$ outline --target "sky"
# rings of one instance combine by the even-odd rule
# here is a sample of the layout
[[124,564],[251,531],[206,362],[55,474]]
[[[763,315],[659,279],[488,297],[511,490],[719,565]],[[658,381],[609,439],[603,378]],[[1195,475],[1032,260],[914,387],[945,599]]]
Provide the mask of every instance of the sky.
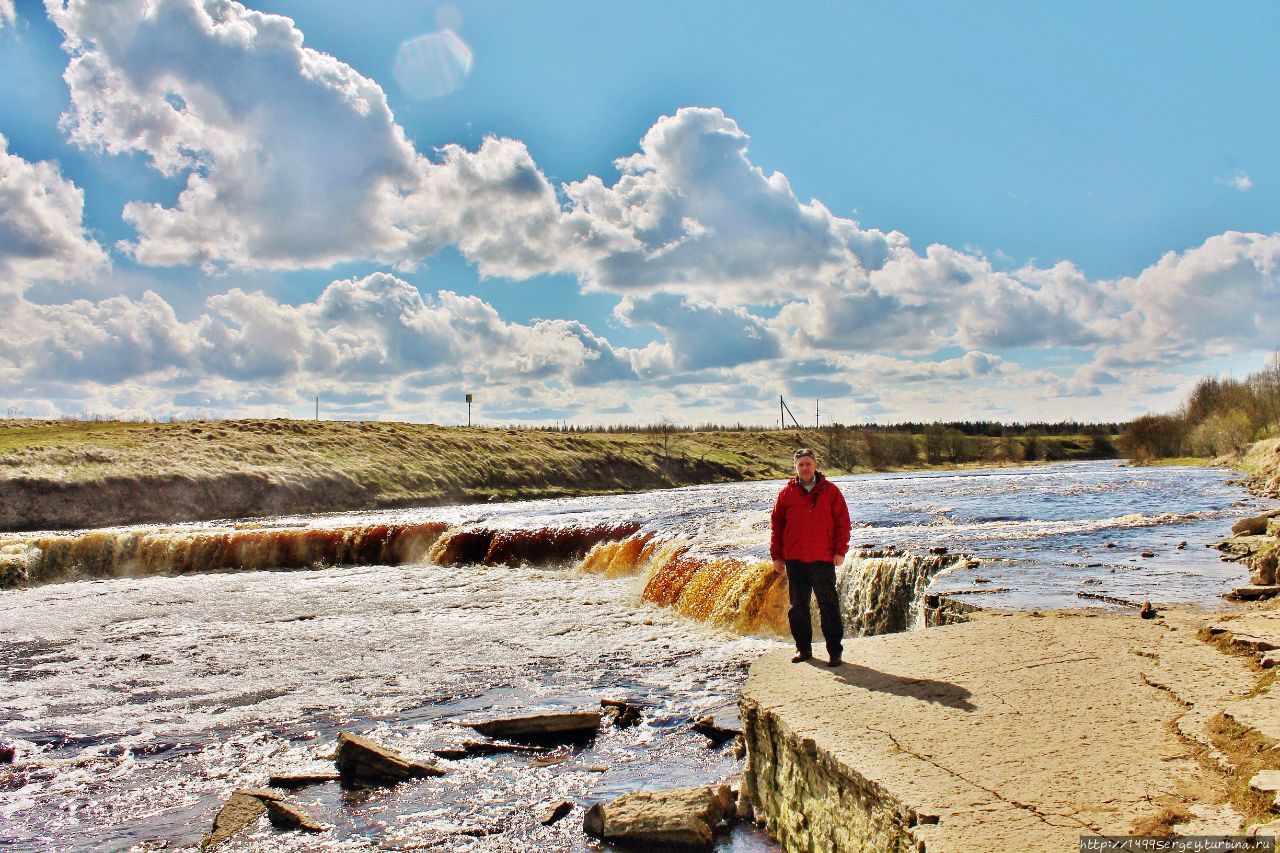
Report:
[[1280,344],[1280,63],[1278,3],[986,3],[458,2],[275,0],[245,5],[227,0],[0,0],[0,415],[34,417],[313,417],[365,419],[465,423],[469,392],[478,424],[777,424],[780,395],[805,424],[936,420],[1120,420],[1177,407],[1198,377],[1254,372]]

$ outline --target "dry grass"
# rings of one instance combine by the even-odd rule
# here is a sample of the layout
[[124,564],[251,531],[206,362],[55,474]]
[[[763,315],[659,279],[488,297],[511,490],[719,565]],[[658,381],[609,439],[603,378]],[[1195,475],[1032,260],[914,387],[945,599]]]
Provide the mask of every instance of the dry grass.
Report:
[[[444,427],[426,424],[273,419],[151,423],[0,420],[0,527],[16,529],[188,520],[192,518],[442,504],[624,492],[691,484],[782,478],[790,475],[792,454],[797,446],[824,447],[825,435],[809,430],[596,433],[525,429]],[[109,515],[95,509],[98,503],[121,504],[120,494],[164,490],[174,505],[194,502],[202,484],[212,499],[198,511],[154,508],[129,515],[119,506]],[[10,484],[11,506],[4,505],[5,483]],[[265,497],[237,499],[258,489]],[[854,472],[824,465],[829,474]]]
[[1224,754],[1236,769],[1227,782],[1229,799],[1234,808],[1250,823],[1274,819],[1274,813],[1270,810],[1275,796],[1255,791],[1249,787],[1249,782],[1259,770],[1280,768],[1280,745],[1262,735],[1254,729],[1243,726],[1224,713],[1220,713],[1208,722],[1208,733],[1214,746]]
[[1170,805],[1163,808],[1160,812],[1133,822],[1130,829],[1131,835],[1165,838],[1173,837],[1177,833],[1174,827],[1180,823],[1185,823],[1193,819],[1193,815],[1180,805]]

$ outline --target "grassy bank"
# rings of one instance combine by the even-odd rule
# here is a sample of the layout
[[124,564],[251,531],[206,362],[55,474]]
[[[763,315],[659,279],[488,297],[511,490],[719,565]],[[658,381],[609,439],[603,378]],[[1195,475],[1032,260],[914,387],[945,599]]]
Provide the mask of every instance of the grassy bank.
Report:
[[[888,467],[876,460],[886,439],[849,430],[781,430],[566,432],[525,429],[443,427],[425,424],[277,420],[164,423],[49,421],[0,421],[0,530],[47,529],[513,499],[627,491],[700,483],[779,478],[789,475],[791,453],[797,446],[838,447],[838,464],[823,465],[829,473],[842,474]],[[1097,444],[1088,436],[1037,437],[1034,456],[1043,459],[1079,459],[1097,455]],[[1026,455],[1026,445],[1010,439],[973,438],[967,446],[970,464],[1013,462]],[[924,435],[897,438],[908,448],[899,458],[927,459]],[[909,461],[894,468],[930,467]]]

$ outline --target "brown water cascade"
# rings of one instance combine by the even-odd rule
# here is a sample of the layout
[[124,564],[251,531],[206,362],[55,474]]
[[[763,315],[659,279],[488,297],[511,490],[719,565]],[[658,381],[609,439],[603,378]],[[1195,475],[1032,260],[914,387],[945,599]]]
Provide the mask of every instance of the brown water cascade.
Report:
[[[787,582],[765,561],[745,557],[701,555],[679,540],[664,540],[633,522],[576,526],[503,529],[449,526],[444,521],[323,527],[298,526],[94,531],[0,541],[0,588],[83,579],[252,570],[293,570],[342,565],[396,565],[424,561],[443,566],[488,565],[577,566],[581,571],[613,578],[643,576],[643,600],[741,634],[787,635]],[[841,599],[848,635],[879,634],[922,626],[924,590],[931,577],[959,559],[953,555],[916,556],[893,550],[866,550],[852,553],[838,575]]]
[[[715,557],[693,554],[685,545],[657,540],[650,532],[615,541],[600,543],[583,559],[582,570],[611,577],[643,574],[646,579],[642,599],[660,606],[672,607],[683,615],[742,633],[770,633],[787,636],[788,589],[785,578],[774,572],[770,562],[729,557]],[[851,553],[837,578],[847,635],[853,636],[888,633],[923,626],[924,590],[932,577],[962,559],[955,555],[914,555],[891,549],[867,549]]]

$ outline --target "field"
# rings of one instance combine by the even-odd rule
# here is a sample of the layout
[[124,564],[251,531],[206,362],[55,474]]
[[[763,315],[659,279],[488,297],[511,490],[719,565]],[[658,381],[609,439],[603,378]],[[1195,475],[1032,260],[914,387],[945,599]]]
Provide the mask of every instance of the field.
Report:
[[[0,530],[50,529],[383,507],[475,502],[638,490],[701,483],[788,477],[793,449],[807,444],[838,461],[823,468],[836,474],[876,469],[925,467],[922,436],[866,436],[856,430],[643,430],[616,432],[444,427],[427,424],[276,419],[146,423],[106,421],[0,421]],[[1046,436],[1037,438],[1038,459],[1073,459],[1099,455],[1089,436]],[[1018,441],[971,436],[966,447],[970,465],[1020,461]],[[896,441],[895,460],[886,464],[881,449]]]

